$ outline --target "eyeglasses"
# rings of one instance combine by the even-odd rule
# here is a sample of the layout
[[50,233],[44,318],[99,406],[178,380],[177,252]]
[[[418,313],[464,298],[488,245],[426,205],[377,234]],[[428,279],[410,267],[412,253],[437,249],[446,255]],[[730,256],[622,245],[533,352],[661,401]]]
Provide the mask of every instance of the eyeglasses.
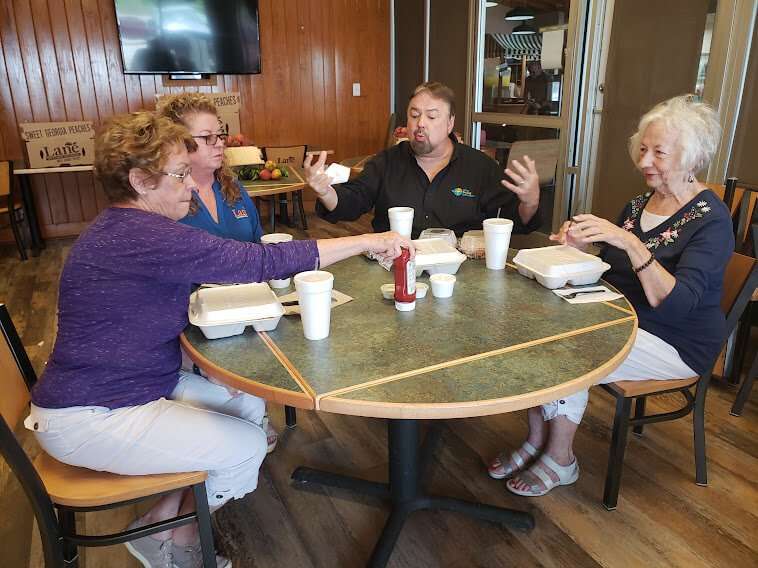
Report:
[[166,172],[160,171],[159,173],[176,179],[183,183],[186,177],[190,175],[192,170],[190,168],[182,173]]
[[223,132],[220,133],[214,133],[206,135],[192,135],[193,138],[200,139],[204,139],[206,145],[215,145],[218,139],[221,139],[225,143],[229,133]]

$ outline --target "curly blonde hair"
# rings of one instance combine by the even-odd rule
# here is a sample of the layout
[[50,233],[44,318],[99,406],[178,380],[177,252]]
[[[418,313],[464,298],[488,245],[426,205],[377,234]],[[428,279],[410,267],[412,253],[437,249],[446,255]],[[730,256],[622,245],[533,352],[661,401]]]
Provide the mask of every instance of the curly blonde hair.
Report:
[[[202,93],[182,93],[180,94],[164,96],[159,99],[155,109],[157,113],[189,128],[188,120],[190,116],[202,113],[218,116],[217,109],[210,98]],[[221,167],[214,172],[214,177],[221,185],[221,192],[224,200],[228,205],[232,205],[240,199],[240,190],[236,181],[237,177],[227,164],[226,158],[223,159]],[[200,209],[194,197],[190,205],[189,214],[194,215]]]
[[170,154],[177,146],[184,147],[190,152],[196,151],[197,145],[186,128],[152,112],[140,111],[112,117],[102,126],[97,135],[95,145],[94,173],[102,185],[107,198],[112,204],[137,200],[138,194],[129,181],[129,171],[134,168],[140,169],[154,176],[159,176]]

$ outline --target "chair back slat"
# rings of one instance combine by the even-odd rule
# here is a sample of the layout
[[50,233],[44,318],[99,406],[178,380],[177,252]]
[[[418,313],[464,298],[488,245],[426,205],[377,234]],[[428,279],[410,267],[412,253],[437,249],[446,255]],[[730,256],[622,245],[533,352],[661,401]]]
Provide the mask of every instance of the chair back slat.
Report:
[[733,253],[728,264],[725,272],[721,303],[721,308],[727,318],[727,332],[730,333],[747,305],[758,282],[758,264],[756,259],[737,253]]
[[0,413],[10,428],[15,429],[27,410],[30,397],[29,389],[34,380],[32,369],[14,326],[11,321],[5,306],[0,303],[0,382],[3,394],[0,398]]
[[11,174],[10,163],[7,161],[0,161],[0,197],[8,196],[10,194],[11,182]]
[[288,166],[300,167],[303,163],[305,159],[306,145],[297,145],[299,146],[277,147],[265,147],[264,152],[267,160],[270,160],[278,164],[282,164]]

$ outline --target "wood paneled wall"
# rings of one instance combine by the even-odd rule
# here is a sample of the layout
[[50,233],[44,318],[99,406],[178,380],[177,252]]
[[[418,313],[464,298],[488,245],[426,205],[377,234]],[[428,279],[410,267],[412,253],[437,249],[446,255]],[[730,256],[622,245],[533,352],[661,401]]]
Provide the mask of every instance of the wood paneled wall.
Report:
[[[389,0],[263,0],[259,1],[262,74],[218,76],[217,87],[164,87],[161,75],[123,75],[113,0],[0,0],[0,159],[21,159],[24,152],[17,128],[20,122],[78,120],[91,120],[97,125],[113,114],[154,107],[154,95],[189,90],[212,91],[240,91],[242,100],[241,129],[258,145],[310,144],[335,149],[334,159],[376,152],[382,147],[389,111]],[[104,196],[89,174],[34,176],[34,193],[44,237],[72,235],[80,232],[105,204]],[[361,82],[361,97],[352,97],[352,82]]]

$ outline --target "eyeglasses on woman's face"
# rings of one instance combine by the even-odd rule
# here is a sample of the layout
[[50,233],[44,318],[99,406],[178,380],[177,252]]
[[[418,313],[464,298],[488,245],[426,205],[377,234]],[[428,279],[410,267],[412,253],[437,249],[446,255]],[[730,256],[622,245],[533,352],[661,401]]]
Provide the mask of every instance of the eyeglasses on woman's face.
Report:
[[205,135],[192,135],[193,138],[198,139],[203,139],[206,145],[215,145],[220,138],[223,143],[225,143],[228,137],[228,133],[224,132],[218,132]]
[[160,171],[159,173],[176,179],[180,182],[184,182],[185,178],[191,174],[192,168],[187,168],[183,173],[168,172]]

